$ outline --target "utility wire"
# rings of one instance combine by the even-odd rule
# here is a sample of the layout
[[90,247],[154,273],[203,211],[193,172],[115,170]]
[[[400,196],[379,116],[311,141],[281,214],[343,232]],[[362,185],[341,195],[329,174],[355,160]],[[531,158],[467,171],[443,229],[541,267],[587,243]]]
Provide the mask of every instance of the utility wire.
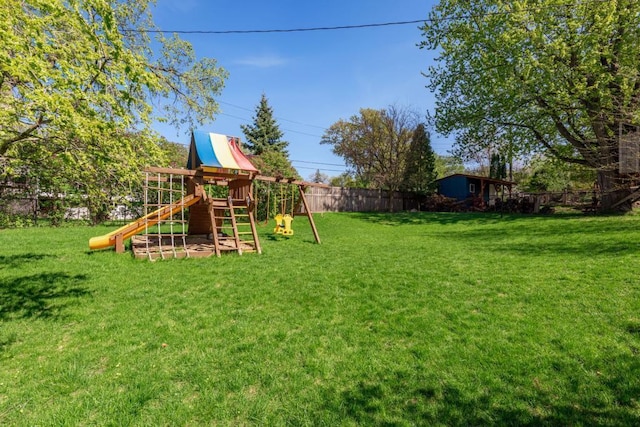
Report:
[[198,34],[248,34],[271,33],[284,33],[301,32],[324,31],[350,29],[355,29],[390,26],[424,23],[424,19],[419,20],[403,21],[353,25],[318,27],[283,29],[245,30],[170,30],[148,29],[129,29],[124,31],[133,32],[156,33]]
[[313,164],[322,165],[333,166],[346,167],[345,165],[341,164],[330,163],[316,162],[310,161],[296,160],[292,160],[290,161],[295,162],[309,164]]
[[329,169],[319,168],[300,166],[293,166],[297,169],[301,169],[316,170],[332,172],[345,172],[345,170]]
[[[508,15],[526,12],[537,12],[541,9],[552,9],[545,6],[540,6],[516,10],[488,11],[477,14],[471,14],[459,16],[446,16],[437,18],[429,17],[417,20],[396,21],[388,22],[348,25],[281,29],[258,29],[236,30],[171,30],[149,29],[123,29],[124,32],[153,33],[192,34],[247,34],[280,33],[309,32],[318,31],[329,31],[349,29],[357,29],[415,24],[438,23],[436,22],[463,20],[493,16]],[[564,3],[555,4],[553,8],[564,7],[573,7],[585,4],[594,3],[604,3],[612,0],[577,0]]]
[[[279,120],[288,122],[299,125],[311,127],[323,130],[326,130],[326,127],[300,122],[280,117],[273,117]],[[250,112],[254,112],[255,111],[248,108],[240,106],[224,101],[217,101],[218,103],[226,105],[246,111]],[[314,136],[316,135],[311,135]]]
[[[323,136],[303,132],[284,128],[280,128],[284,131],[303,135],[317,138],[321,139],[322,137]],[[251,119],[247,119],[247,118],[221,112],[217,114],[224,116],[230,117],[239,120],[246,122],[251,122]]]

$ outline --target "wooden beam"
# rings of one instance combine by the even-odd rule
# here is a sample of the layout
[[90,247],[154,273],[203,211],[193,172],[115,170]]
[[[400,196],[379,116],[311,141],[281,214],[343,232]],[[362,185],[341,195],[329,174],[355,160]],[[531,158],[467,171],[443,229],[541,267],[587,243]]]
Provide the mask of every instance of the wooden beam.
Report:
[[305,186],[299,185],[298,187],[301,199],[303,203],[305,211],[309,220],[316,241],[319,245],[321,243],[320,238],[313,219],[312,213],[309,208],[308,204],[305,197]]
[[261,181],[270,182],[290,184],[307,187],[331,188],[332,187],[326,184],[309,182],[298,180],[291,177],[287,178],[283,177],[274,177],[258,175],[254,178]]
[[195,176],[197,172],[196,170],[183,169],[175,168],[153,167],[147,167],[142,171],[152,173],[171,174],[176,175]]
[[637,190],[626,197],[620,200],[611,206],[610,209],[613,209],[622,204],[628,201],[636,198],[640,198],[640,190]]

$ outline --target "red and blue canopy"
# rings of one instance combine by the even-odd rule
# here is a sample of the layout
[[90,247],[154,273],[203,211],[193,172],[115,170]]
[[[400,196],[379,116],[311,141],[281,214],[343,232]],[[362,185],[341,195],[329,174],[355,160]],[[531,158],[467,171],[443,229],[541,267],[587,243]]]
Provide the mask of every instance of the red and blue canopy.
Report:
[[254,172],[258,171],[240,149],[236,138],[230,137],[224,135],[195,130],[192,135],[187,169],[195,169],[201,166],[213,167],[226,169],[239,170]]

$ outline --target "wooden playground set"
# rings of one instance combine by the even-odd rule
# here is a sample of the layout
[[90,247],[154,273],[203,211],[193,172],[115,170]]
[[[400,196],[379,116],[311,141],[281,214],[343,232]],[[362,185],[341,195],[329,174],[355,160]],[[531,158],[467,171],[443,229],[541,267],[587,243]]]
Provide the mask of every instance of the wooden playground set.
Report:
[[224,252],[258,252],[262,252],[257,231],[255,214],[256,204],[253,192],[254,180],[285,184],[297,187],[299,196],[297,204],[293,207],[293,196],[291,214],[283,212],[277,215],[274,233],[289,236],[293,235],[292,222],[294,215],[305,215],[309,220],[316,242],[321,242],[305,197],[306,187],[321,185],[288,178],[262,176],[247,157],[242,152],[237,138],[195,130],[191,138],[187,169],[161,168],[154,167],[145,169],[143,216],[105,235],[91,238],[88,245],[92,250],[114,247],[117,253],[125,252],[125,241],[130,238],[132,251],[136,258],[159,259],[171,258],[219,256]]

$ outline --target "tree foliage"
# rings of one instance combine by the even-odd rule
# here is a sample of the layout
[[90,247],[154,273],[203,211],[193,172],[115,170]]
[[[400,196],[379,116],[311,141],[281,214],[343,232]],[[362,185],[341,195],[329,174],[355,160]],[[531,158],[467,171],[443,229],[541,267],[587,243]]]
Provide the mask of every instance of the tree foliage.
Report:
[[246,138],[246,145],[250,152],[257,155],[260,155],[268,151],[273,151],[281,153],[288,157],[287,149],[288,142],[282,140],[283,134],[273,115],[273,111],[269,104],[265,94],[262,94],[260,102],[256,108],[256,112],[253,120],[253,124],[249,125],[241,125],[241,128]]
[[164,155],[165,164],[158,164],[158,166],[166,166],[174,168],[183,168],[187,165],[189,152],[189,147],[177,142],[172,142],[163,137],[159,137],[157,144]]
[[[74,187],[84,192],[90,201],[108,198],[116,189],[125,191],[138,180],[141,166],[161,161],[162,156],[149,129],[153,121],[167,121],[178,128],[213,120],[218,107],[214,98],[220,93],[227,73],[210,58],[197,59],[190,44],[175,36],[168,38],[158,33],[153,41],[148,30],[155,30],[150,11],[151,0],[135,0],[124,2],[116,0],[0,0],[0,102],[0,156],[8,160],[7,174],[14,168],[27,165],[30,173],[55,184],[58,191]],[[96,204],[104,205],[104,199]]]
[[567,190],[593,190],[593,186],[595,175],[593,170],[580,165],[573,164],[569,165],[555,159],[537,156],[532,159],[522,175],[518,187],[526,191],[552,191],[557,192]]
[[260,155],[251,157],[251,160],[255,167],[259,169],[261,174],[264,175],[274,177],[282,177],[299,179],[300,178],[296,170],[292,165],[287,156],[283,153],[275,151],[265,151]]
[[355,180],[352,174],[348,172],[344,172],[337,176],[331,177],[329,183],[332,186],[336,187],[355,188],[359,188],[363,187],[360,183]]
[[492,153],[491,156],[489,168],[489,177],[497,179],[507,179],[507,171],[506,158],[499,153]]
[[465,172],[465,168],[464,164],[460,158],[455,156],[447,155],[436,155],[435,162],[435,170],[437,179],[443,178],[450,175]]
[[327,174],[323,173],[318,169],[308,177],[309,181],[315,183],[320,183],[327,184],[330,182],[330,178]]
[[352,169],[356,180],[364,183],[367,187],[385,189],[391,191],[399,190],[405,184],[407,159],[410,152],[415,130],[419,122],[417,114],[407,109],[392,106],[386,109],[377,110],[371,109],[361,109],[359,115],[352,116],[348,121],[340,120],[328,128],[324,134],[321,143],[331,145],[333,152],[344,159],[347,166]]
[[484,148],[497,137],[513,144],[514,154],[542,151],[564,162],[581,164],[597,170],[605,206],[611,206],[629,194],[632,183],[619,173],[619,139],[640,124],[640,56],[637,49],[640,36],[640,3],[635,0],[600,1],[532,0],[509,1],[503,0],[442,0],[432,11],[423,29],[425,40],[421,46],[439,49],[438,64],[428,70],[429,87],[437,93],[436,129],[445,134],[455,133],[458,148],[471,151]]
[[407,155],[405,174],[405,179],[403,185],[404,189],[421,194],[426,194],[432,192],[435,188],[436,170],[435,168],[436,156],[431,146],[429,135],[425,128],[424,124],[420,123],[415,129],[413,135]]

